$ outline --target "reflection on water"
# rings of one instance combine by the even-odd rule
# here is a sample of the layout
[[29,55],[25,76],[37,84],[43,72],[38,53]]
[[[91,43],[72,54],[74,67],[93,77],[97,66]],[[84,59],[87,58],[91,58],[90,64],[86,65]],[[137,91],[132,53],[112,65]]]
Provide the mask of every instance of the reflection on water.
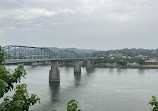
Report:
[[51,100],[52,102],[56,102],[58,99],[60,92],[59,94],[59,90],[60,82],[49,82],[50,92],[51,96]]
[[86,69],[88,75],[89,74],[94,72],[94,68],[90,69]]
[[116,68],[107,68],[109,69],[109,73],[112,74],[114,73],[115,69]]
[[69,73],[70,72],[72,67],[68,66],[66,66],[65,69],[65,73]]
[[[50,66],[39,66],[33,68],[29,66],[25,66],[27,73],[27,79],[22,79],[22,83],[26,83],[28,86],[27,88],[29,93],[33,93],[38,95],[41,99],[40,105],[31,106],[31,110],[44,111],[52,111],[52,109],[59,111],[66,111],[66,105],[68,101],[72,99],[76,99],[79,103],[80,107],[83,111],[149,111],[150,107],[147,104],[153,95],[158,97],[158,83],[157,85],[158,77],[158,69],[131,69],[109,68],[95,68],[94,70],[88,71],[83,67],[81,74],[74,74],[74,67],[59,67],[61,82],[53,82],[49,83],[49,74]],[[11,69],[15,68],[15,66],[10,66]]]
[[138,69],[139,73],[140,74],[144,74],[146,70],[147,69]]
[[75,84],[76,89],[79,85],[80,86],[81,77],[81,73],[76,73],[74,74],[75,82],[74,80]]

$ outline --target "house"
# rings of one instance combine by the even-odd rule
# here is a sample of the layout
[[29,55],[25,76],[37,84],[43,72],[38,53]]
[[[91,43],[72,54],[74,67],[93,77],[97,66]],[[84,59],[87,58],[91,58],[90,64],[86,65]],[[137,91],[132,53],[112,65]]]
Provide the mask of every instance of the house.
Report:
[[117,54],[110,54],[109,57],[122,57],[123,55],[119,53],[115,53]]
[[136,56],[136,58],[141,58],[139,59],[147,60],[148,58],[148,56],[147,56],[140,55]]
[[158,61],[156,60],[146,60],[145,63],[147,65],[158,65]]

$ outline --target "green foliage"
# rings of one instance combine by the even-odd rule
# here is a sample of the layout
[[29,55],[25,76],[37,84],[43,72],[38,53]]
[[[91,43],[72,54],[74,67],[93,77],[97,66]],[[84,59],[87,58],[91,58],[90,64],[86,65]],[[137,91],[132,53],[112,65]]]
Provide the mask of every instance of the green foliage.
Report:
[[137,62],[138,64],[143,65],[145,64],[145,60],[141,59],[138,59]]
[[72,65],[76,62],[73,60],[68,60],[66,61],[60,61],[57,63],[64,65]]
[[0,98],[3,97],[4,93],[7,93],[8,91],[13,89],[13,84],[19,82],[20,82],[21,78],[21,77],[25,77],[26,73],[24,69],[24,66],[21,65],[17,67],[13,73],[11,75],[9,71],[9,70],[6,69],[4,65],[0,65]]
[[152,96],[152,100],[148,102],[150,103],[147,104],[150,104],[152,108],[151,110],[154,111],[158,111],[158,99],[154,96]]
[[97,51],[93,53],[91,53],[92,58],[93,57],[98,57],[109,56],[109,54],[119,54],[126,55],[131,57],[140,56],[138,55],[148,56],[150,58],[157,58],[158,56],[158,49],[152,50],[154,49],[140,49],[142,48],[138,49],[134,48],[130,49],[126,48],[124,49],[117,50],[119,49],[115,50],[101,51]]
[[0,106],[0,110],[3,111],[28,111],[30,106],[36,104],[34,103],[40,102],[40,100],[37,96],[37,95],[32,94],[30,98],[28,94],[26,87],[28,86],[25,84],[20,84],[22,85],[17,85],[15,89],[15,93],[12,97],[6,96],[8,97],[4,98],[4,100]]
[[127,61],[129,60],[122,58],[120,58],[116,57],[112,59],[109,58],[111,57],[107,57],[103,58],[96,62],[97,63],[107,63],[114,64],[115,63],[119,65],[123,66],[127,65]]
[[126,66],[128,62],[129,63],[137,63],[141,65],[145,65],[145,60],[144,60],[140,58],[136,58],[132,57],[134,58],[129,58],[115,57],[109,58],[111,57],[103,57],[105,58],[101,58],[95,63],[98,64],[104,64],[108,63],[112,64],[116,63],[118,65],[122,66]]
[[[78,103],[76,100],[72,99],[73,100],[68,101],[67,106],[67,111],[82,111],[80,108],[79,110]],[[57,110],[53,110],[51,111],[55,111]]]
[[26,87],[28,86],[25,84],[17,85],[15,89],[13,84],[16,83],[20,82],[22,77],[25,77],[26,73],[24,69],[24,66],[21,65],[16,68],[14,72],[9,71],[11,70],[6,69],[4,65],[2,65],[4,62],[5,58],[4,58],[5,56],[4,51],[3,53],[1,46],[0,49],[0,98],[2,98],[6,92],[7,93],[10,89],[10,91],[14,89],[15,90],[15,94],[11,97],[7,96],[4,100],[0,105],[0,111],[28,111],[30,106],[36,104],[34,103],[40,102],[40,98],[37,97],[37,95],[32,94],[30,98],[29,96]]
[[78,103],[76,100],[73,99],[69,101],[67,105],[67,111],[82,111],[80,108],[79,110]]
[[5,57],[4,59],[4,54],[2,50],[2,47],[0,45],[0,65],[2,65],[5,61],[4,62]]
[[122,60],[118,60],[120,61],[117,61],[117,64],[122,66],[126,66],[127,64],[127,62]]

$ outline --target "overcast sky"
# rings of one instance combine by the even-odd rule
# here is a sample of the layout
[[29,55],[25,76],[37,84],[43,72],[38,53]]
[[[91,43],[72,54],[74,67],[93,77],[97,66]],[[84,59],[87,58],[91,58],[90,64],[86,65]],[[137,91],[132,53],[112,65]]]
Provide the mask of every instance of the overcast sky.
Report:
[[110,49],[131,48],[158,48],[158,0],[0,0],[0,45],[4,46],[7,45],[21,45],[38,46],[61,47],[65,48],[70,47],[91,49],[106,50]]

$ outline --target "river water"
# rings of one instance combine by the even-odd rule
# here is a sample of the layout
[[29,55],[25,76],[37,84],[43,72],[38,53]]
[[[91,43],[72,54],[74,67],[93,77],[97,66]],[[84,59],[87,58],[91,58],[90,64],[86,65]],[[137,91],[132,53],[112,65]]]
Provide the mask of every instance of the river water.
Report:
[[[128,69],[106,68],[96,68],[92,71],[88,72],[87,73],[86,68],[82,68],[82,72],[81,75],[74,75],[74,67],[59,67],[61,80],[60,83],[49,83],[49,74],[50,66],[36,66],[38,67],[25,66],[27,73],[26,79],[22,79],[22,83],[26,83],[28,86],[27,88],[29,93],[37,94],[41,99],[41,103],[31,107],[31,110],[40,111],[50,111],[54,109],[58,111],[66,111],[66,105],[69,100],[74,99],[79,102],[79,107],[84,111],[150,111],[150,106],[146,104],[151,100],[151,96],[158,96],[158,69]],[[17,66],[8,66],[9,68],[13,69]]]

